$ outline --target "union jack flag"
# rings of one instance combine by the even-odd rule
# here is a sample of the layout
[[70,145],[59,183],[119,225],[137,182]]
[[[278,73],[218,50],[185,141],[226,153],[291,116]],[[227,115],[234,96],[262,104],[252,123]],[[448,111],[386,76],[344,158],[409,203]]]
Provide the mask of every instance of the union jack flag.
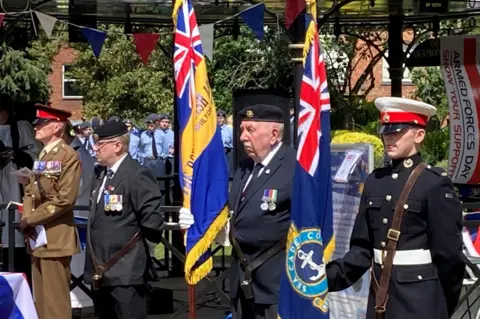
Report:
[[315,30],[315,35],[313,39],[304,63],[304,72],[301,85],[300,104],[302,108],[299,114],[298,121],[299,147],[298,145],[297,159],[302,167],[313,177],[318,165],[320,149],[319,144],[322,133],[321,126],[321,112],[330,112],[330,99],[328,91],[326,70],[324,56],[320,49],[319,39],[317,30]]
[[291,202],[291,223],[287,241],[285,274],[282,278],[279,306],[279,319],[305,319],[314,318],[329,319],[329,311],[327,299],[328,289],[327,279],[324,271],[314,272],[310,267],[306,267],[300,252],[309,251],[308,259],[310,263],[317,265],[318,269],[323,269],[332,256],[335,244],[333,233],[333,218],[330,140],[330,100],[327,85],[327,80],[325,62],[320,48],[319,37],[314,20],[310,20],[305,42],[304,59],[304,72],[301,85],[300,100],[301,109],[298,119],[298,126],[299,142]]
[[175,43],[174,55],[173,59],[174,63],[176,86],[177,95],[182,96],[185,91],[187,83],[191,83],[194,81],[188,81],[194,77],[195,69],[203,59],[203,52],[201,43],[200,34],[194,10],[190,1],[184,1],[178,13],[176,27],[174,45]]

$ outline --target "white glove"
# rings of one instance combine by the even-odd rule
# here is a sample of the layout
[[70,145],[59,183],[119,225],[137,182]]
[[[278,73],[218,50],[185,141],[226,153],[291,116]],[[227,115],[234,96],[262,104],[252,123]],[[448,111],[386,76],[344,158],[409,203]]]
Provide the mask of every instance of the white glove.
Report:
[[216,243],[222,246],[227,247],[231,245],[229,238],[230,228],[230,224],[228,220],[226,224],[220,231],[215,239],[215,241]]
[[182,207],[179,212],[179,224],[181,229],[187,229],[191,227],[194,223],[194,217],[189,208]]

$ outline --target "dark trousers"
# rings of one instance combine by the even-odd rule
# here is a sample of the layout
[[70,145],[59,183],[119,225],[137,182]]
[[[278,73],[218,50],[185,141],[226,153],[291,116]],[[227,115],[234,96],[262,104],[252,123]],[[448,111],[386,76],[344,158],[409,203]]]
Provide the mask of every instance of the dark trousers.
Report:
[[95,311],[99,319],[147,319],[147,308],[146,285],[140,285],[138,286],[127,286],[103,287],[99,290],[93,290],[93,299]]
[[239,286],[238,298],[231,299],[232,315],[232,319],[277,319],[278,313],[278,304],[258,304],[253,301],[255,300],[246,300],[240,287]]
[[[32,278],[31,269],[31,261],[30,256],[27,252],[25,247],[16,247],[14,250],[14,272],[18,272],[25,273],[30,287],[32,287],[32,283],[31,278]],[[8,265],[9,261],[8,254],[8,248],[2,248],[2,266],[1,271],[8,272]]]

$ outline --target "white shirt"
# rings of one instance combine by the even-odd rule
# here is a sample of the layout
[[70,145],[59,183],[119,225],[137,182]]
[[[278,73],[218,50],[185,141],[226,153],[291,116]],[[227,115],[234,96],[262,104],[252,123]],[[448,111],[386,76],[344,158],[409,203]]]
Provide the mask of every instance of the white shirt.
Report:
[[[261,163],[263,166],[258,173],[257,177],[259,177],[263,172],[265,168],[270,162],[278,151],[282,144],[282,142],[281,142],[277,144],[263,160]],[[254,170],[253,169],[242,191],[245,191],[246,188],[250,182],[252,178]],[[256,165],[258,165],[258,163],[255,163],[254,168],[255,168]]]
[[[125,153],[113,166],[108,169],[110,169],[114,172],[112,173],[115,174],[121,164],[128,154],[129,153]],[[99,189],[97,198],[97,202],[98,204],[103,193],[103,190],[105,186],[107,180],[108,178],[106,173],[101,186]]]

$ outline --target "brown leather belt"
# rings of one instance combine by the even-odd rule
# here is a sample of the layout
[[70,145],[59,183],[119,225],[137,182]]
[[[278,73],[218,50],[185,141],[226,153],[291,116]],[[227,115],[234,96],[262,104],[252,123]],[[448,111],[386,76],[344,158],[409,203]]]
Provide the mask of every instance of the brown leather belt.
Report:
[[401,234],[400,230],[402,222],[406,202],[411,191],[417,179],[427,166],[426,164],[422,162],[412,171],[404,187],[396,204],[392,223],[391,227],[388,231],[387,236],[387,241],[380,279],[380,284],[376,279],[372,268],[372,284],[375,295],[375,305],[376,319],[383,319],[385,315],[386,307],[388,300],[388,290],[393,264],[393,262],[399,239]]
[[88,241],[91,254],[92,260],[94,267],[94,272],[92,286],[93,290],[97,290],[101,288],[101,282],[104,272],[105,272],[114,265],[124,256],[131,250],[135,247],[136,243],[142,238],[139,230],[129,241],[106,262],[100,266],[92,248],[90,241]]

